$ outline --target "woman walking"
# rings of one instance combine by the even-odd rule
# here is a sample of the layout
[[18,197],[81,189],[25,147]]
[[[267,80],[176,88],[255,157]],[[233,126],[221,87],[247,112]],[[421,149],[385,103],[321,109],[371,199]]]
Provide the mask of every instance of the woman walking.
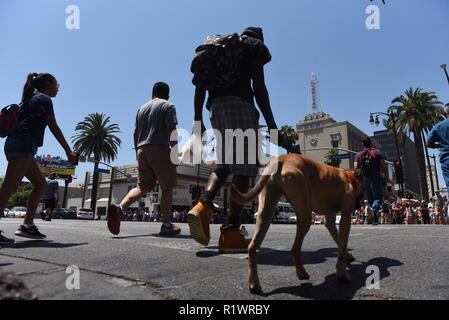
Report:
[[[0,213],[3,211],[10,197],[16,190],[21,181],[25,177],[30,181],[34,188],[28,199],[26,216],[23,223],[14,235],[34,239],[43,239],[47,236],[40,233],[33,221],[38,204],[47,185],[45,178],[39,169],[34,159],[38,148],[43,145],[45,130],[47,126],[64,150],[71,164],[75,164],[77,156],[68,145],[56,121],[51,98],[55,97],[58,92],[59,85],[55,77],[48,73],[30,73],[24,86],[20,111],[19,124],[14,133],[10,134],[6,140],[4,150],[8,163],[6,174],[0,190]],[[0,230],[0,243],[10,243],[15,241],[2,235]]]

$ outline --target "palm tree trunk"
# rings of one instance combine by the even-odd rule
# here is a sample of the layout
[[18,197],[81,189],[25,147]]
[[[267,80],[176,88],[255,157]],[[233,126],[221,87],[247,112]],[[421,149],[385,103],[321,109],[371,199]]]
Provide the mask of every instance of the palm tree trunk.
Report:
[[429,199],[428,187],[427,185],[426,170],[422,140],[420,132],[413,132],[414,136],[414,141],[416,154],[418,165],[418,174],[420,182],[421,192],[421,196],[423,200],[428,201]]
[[94,218],[95,220],[96,212],[96,207],[98,191],[99,176],[98,169],[99,164],[98,161],[99,161],[98,156],[95,156],[95,162],[93,178],[92,190],[91,197],[91,209],[93,210],[94,214]]
[[[433,178],[433,175],[431,167],[430,158],[428,152],[428,150],[424,143],[425,140],[424,133],[422,133],[422,141],[424,148],[427,161],[427,165],[429,173],[430,184],[431,188],[431,192],[432,196],[435,196],[435,190]],[[435,167],[435,171],[436,173],[436,169]]]

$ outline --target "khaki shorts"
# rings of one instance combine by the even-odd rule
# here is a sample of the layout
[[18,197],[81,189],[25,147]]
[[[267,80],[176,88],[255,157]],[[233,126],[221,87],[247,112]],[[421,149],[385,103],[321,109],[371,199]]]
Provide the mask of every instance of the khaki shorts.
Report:
[[139,147],[137,155],[138,159],[138,185],[140,189],[146,192],[151,191],[158,180],[162,190],[169,190],[174,188],[177,183],[177,173],[176,166],[171,162],[170,155],[170,148],[164,146],[151,145],[147,146]]

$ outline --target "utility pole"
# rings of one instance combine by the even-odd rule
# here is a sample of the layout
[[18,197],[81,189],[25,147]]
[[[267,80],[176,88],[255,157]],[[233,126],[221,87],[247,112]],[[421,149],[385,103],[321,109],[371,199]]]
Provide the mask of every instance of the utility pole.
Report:
[[436,156],[435,154],[432,156],[429,157],[432,158],[434,161],[435,172],[436,182],[437,189],[435,190],[440,190],[439,183],[437,168],[436,163]]

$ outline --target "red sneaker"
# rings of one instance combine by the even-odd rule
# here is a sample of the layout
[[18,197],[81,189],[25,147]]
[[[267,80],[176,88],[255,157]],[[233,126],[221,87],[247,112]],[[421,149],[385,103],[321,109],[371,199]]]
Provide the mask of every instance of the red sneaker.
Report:
[[158,234],[161,235],[170,236],[179,234],[181,231],[181,229],[175,225],[171,223],[167,224],[163,223],[165,224],[162,224],[160,233]]
[[120,224],[122,219],[122,215],[121,210],[119,206],[115,204],[113,204],[108,208],[107,215],[107,222],[108,228],[111,233],[117,236],[120,232]]

